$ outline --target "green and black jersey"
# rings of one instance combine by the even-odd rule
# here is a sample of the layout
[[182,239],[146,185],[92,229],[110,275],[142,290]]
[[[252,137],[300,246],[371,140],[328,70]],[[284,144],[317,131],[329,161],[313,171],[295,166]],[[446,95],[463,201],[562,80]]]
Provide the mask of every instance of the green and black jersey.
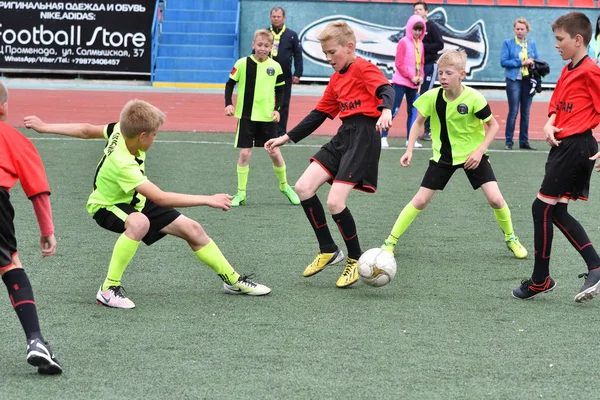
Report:
[[109,211],[117,210],[116,204],[131,204],[139,211],[143,209],[146,201],[145,197],[135,191],[136,187],[148,180],[145,174],[145,152],[140,150],[137,155],[132,155],[129,151],[120,131],[120,124],[112,123],[105,126],[104,131],[104,136],[108,141],[104,149],[104,154],[97,167],[94,179],[94,190],[89,197],[86,207],[89,214],[93,216],[100,208],[105,208]]
[[430,117],[433,155],[432,160],[441,164],[459,165],[464,163],[470,154],[480,146],[485,137],[485,130],[483,124],[492,118],[492,113],[488,103],[481,93],[464,85],[464,91],[453,101],[448,101],[444,91],[441,87],[427,91],[417,99],[414,105],[424,117]]
[[237,82],[238,88],[238,95],[236,105],[235,117],[249,119],[253,121],[272,122],[272,114],[275,109],[275,87],[285,85],[281,65],[271,58],[267,58],[264,62],[258,62],[252,55],[238,60],[230,74],[229,78]]

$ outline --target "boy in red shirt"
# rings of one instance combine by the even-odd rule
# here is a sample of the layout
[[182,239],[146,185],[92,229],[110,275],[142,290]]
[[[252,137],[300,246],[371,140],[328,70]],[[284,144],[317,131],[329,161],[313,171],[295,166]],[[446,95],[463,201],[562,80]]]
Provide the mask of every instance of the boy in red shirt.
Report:
[[304,271],[303,276],[309,277],[323,270],[325,266],[335,264],[345,257],[334,241],[328,227],[323,207],[315,192],[326,182],[332,183],[327,202],[328,208],[342,235],[348,251],[347,265],[335,285],[341,288],[350,286],[358,280],[357,261],[361,254],[354,218],[345,204],[352,188],[373,194],[377,188],[378,166],[381,147],[380,132],[392,126],[391,110],[394,99],[394,92],[386,77],[375,65],[355,55],[355,34],[345,21],[334,21],[326,26],[318,38],[329,62],[335,71],[316,108],[293,129],[279,138],[269,140],[265,144],[265,149],[270,152],[291,140],[296,143],[312,133],[328,118],[332,119],[339,114],[342,124],[336,135],[311,158],[311,163],[296,183],[295,188],[307,217],[317,237],[320,249],[315,259]]
[[19,179],[23,190],[32,203],[38,222],[41,234],[40,244],[42,257],[53,255],[57,249],[49,197],[50,189],[41,159],[33,144],[18,131],[5,123],[8,112],[8,92],[4,84],[0,81],[0,275],[8,290],[9,297],[25,333],[28,345],[27,352],[27,363],[37,367],[40,374],[60,374],[63,370],[41,333],[32,287],[19,259],[14,224],[14,210],[10,202],[9,191]]
[[547,143],[551,146],[545,169],[545,176],[532,209],[534,224],[535,262],[532,277],[522,281],[521,286],[513,290],[513,297],[526,299],[551,290],[557,285],[548,272],[553,235],[553,225],[556,225],[580,254],[587,264],[588,272],[580,275],[585,278],[584,284],[573,300],[577,302],[590,301],[600,292],[600,258],[582,226],[567,210],[569,200],[588,200],[589,182],[595,159],[599,157],[597,143],[591,132],[600,122],[600,70],[587,55],[587,46],[592,36],[592,26],[587,16],[580,12],[572,12],[558,18],[552,25],[558,51],[563,60],[572,60],[563,69],[550,101],[548,111],[549,118],[544,128]]

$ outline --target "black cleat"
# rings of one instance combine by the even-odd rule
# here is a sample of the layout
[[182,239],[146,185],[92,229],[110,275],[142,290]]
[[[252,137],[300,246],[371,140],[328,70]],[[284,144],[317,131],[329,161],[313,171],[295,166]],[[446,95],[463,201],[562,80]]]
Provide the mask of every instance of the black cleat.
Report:
[[600,291],[600,266],[598,268],[591,270],[587,273],[580,274],[578,277],[580,278],[585,277],[585,282],[580,290],[574,298],[575,301],[579,303],[589,301],[593,299]]
[[512,293],[513,297],[521,299],[528,299],[538,294],[548,292],[552,290],[556,287],[556,282],[549,276],[545,278],[543,283],[538,284],[534,283],[532,279],[523,280],[520,287],[513,289]]
[[27,354],[27,362],[32,365],[38,368],[38,373],[44,375],[53,375],[62,373],[62,368],[52,351],[48,343],[39,337],[38,339],[33,339],[28,341]]

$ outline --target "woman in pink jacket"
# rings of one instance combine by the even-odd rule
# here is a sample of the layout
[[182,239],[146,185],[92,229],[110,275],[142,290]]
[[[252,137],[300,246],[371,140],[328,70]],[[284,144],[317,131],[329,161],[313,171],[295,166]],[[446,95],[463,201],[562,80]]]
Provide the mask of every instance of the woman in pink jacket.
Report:
[[[412,15],[407,22],[405,30],[405,35],[398,43],[396,53],[394,74],[392,79],[395,92],[395,100],[393,110],[393,118],[397,115],[404,96],[406,94],[407,104],[407,142],[411,126],[413,110],[413,103],[418,92],[418,89],[424,78],[424,49],[422,41],[426,32],[426,24],[422,17],[416,15]],[[382,134],[382,147],[388,147],[387,137],[389,132],[385,130]],[[415,148],[422,147],[421,143],[415,142]]]

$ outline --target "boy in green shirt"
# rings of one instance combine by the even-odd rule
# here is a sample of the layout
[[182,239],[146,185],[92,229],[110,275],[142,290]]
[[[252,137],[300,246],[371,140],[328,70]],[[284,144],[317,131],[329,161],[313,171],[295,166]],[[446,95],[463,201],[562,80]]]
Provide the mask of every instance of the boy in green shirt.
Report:
[[418,192],[400,214],[382,248],[393,253],[399,238],[417,216],[427,205],[437,190],[443,190],[455,171],[463,168],[474,190],[481,188],[488,201],[505,236],[505,242],[516,258],[522,259],[527,257],[527,251],[520,243],[514,233],[510,211],[500,191],[486,152],[498,129],[498,125],[485,98],[477,90],[461,85],[465,75],[467,55],[463,50],[445,52],[438,61],[440,88],[430,90],[423,94],[415,103],[418,113],[410,134],[407,149],[400,162],[403,167],[409,167],[415,142],[426,118],[430,116],[431,126],[433,155]]
[[224,291],[231,294],[264,295],[270,293],[270,289],[238,274],[227,261],[217,246],[206,233],[200,224],[184,216],[172,207],[208,206],[226,211],[231,207],[231,196],[227,194],[217,194],[210,196],[182,194],[163,191],[147,179],[145,171],[146,153],[154,141],[159,128],[164,121],[164,114],[149,103],[139,100],[132,100],[125,105],[120,116],[120,122],[106,125],[74,124],[46,124],[35,116],[25,117],[24,122],[25,126],[40,133],[50,133],[87,139],[102,138],[107,140],[103,156],[97,167],[94,180],[94,190],[90,196],[86,208],[88,212],[102,228],[121,234],[114,247],[107,275],[96,296],[97,303],[109,307],[130,309],[136,306],[127,298],[121,284],[122,275],[135,254],[141,240],[148,246],[168,234],[185,239],[198,259],[213,269],[224,282]]
[[[256,30],[252,46],[255,54],[239,59],[231,72],[225,91],[225,114],[239,119],[236,134],[235,147],[240,148],[240,152],[237,166],[238,184],[238,191],[231,202],[234,207],[244,205],[246,201],[246,189],[249,170],[249,164],[253,146],[262,147],[269,139],[278,137],[277,126],[280,116],[278,111],[282,103],[285,83],[281,65],[269,57],[273,42],[273,35],[266,29]],[[286,165],[279,149],[269,153],[275,173],[279,182],[279,189],[289,200],[294,205],[299,205],[300,201],[297,195],[287,182],[286,171]],[[232,98],[233,90],[238,83],[238,90],[237,105],[233,106]]]

